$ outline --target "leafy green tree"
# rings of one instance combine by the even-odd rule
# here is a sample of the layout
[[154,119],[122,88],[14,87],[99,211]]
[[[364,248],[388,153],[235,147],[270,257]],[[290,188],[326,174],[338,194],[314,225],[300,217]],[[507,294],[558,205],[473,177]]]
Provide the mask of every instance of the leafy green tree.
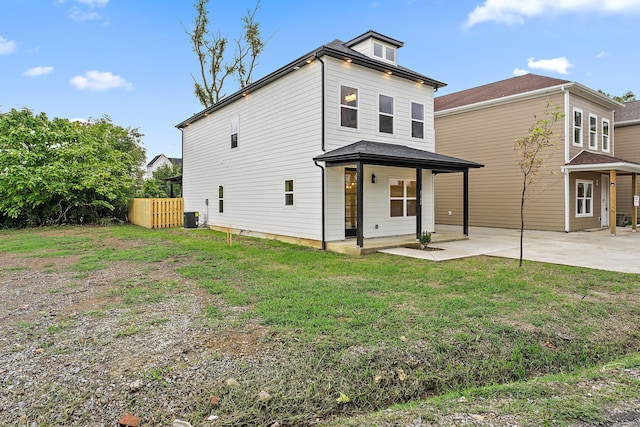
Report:
[[[163,165],[153,172],[152,178],[145,180],[142,187],[139,197],[150,198],[166,198],[171,197],[171,185],[165,178],[175,177],[181,175],[181,166],[173,164],[171,165]],[[181,197],[182,193],[180,185],[174,185],[173,197]]]
[[95,222],[108,217],[125,219],[128,201],[141,181],[145,152],[141,145],[141,135],[137,130],[114,125],[108,116],[82,123],[59,118],[49,119],[45,113],[35,114],[27,109],[19,110],[13,109],[7,113],[0,113],[0,199],[0,226],[24,227],[67,222]]
[[558,144],[559,140],[559,135],[554,133],[554,124],[564,117],[559,106],[554,106],[547,100],[543,112],[542,119],[534,114],[534,123],[530,128],[528,134],[515,140],[514,150],[516,151],[518,158],[517,163],[522,174],[521,200],[520,213],[521,224],[520,233],[520,251],[519,266],[523,265],[523,241],[525,225],[525,204],[529,197],[538,178],[543,170],[545,161],[549,158]]
[[625,93],[621,96],[611,96],[610,94],[603,91],[599,89],[598,92],[607,96],[614,99],[614,100],[625,103],[628,102],[636,101],[637,100],[635,94],[630,90]]
[[266,43],[260,33],[259,23],[255,21],[255,16],[260,6],[260,0],[258,0],[253,10],[248,10],[242,19],[244,32],[243,36],[236,40],[236,48],[232,59],[227,59],[227,50],[228,38],[218,33],[212,34],[209,28],[210,21],[207,6],[209,0],[197,0],[195,7],[197,14],[192,32],[187,31],[191,41],[193,51],[198,58],[200,69],[200,82],[192,75],[194,82],[194,93],[201,104],[205,107],[209,107],[227,95],[222,92],[226,78],[236,75],[241,88],[251,83],[253,70],[257,64],[257,59],[264,49]]

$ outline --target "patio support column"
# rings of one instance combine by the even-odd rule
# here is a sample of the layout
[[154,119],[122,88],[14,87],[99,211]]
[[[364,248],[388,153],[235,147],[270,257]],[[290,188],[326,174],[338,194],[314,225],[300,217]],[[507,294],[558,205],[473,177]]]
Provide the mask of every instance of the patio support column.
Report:
[[421,236],[422,232],[422,168],[417,168],[416,171],[416,239],[419,240]]
[[637,232],[638,214],[638,207],[635,203],[635,197],[638,197],[637,173],[633,173],[632,176],[632,228],[632,232]]
[[463,236],[469,236],[469,217],[468,213],[469,207],[469,177],[468,179],[469,170],[465,169],[463,172]]
[[610,232],[611,236],[616,236],[616,230],[617,220],[616,216],[617,210],[617,193],[616,189],[617,183],[616,176],[616,170],[612,169],[609,174],[610,174],[610,187],[609,191],[610,209]]
[[363,216],[364,204],[364,177],[363,164],[360,160],[357,164],[356,174],[357,202],[356,210],[357,212],[356,224],[357,230],[357,245],[359,248],[363,248],[364,237],[363,230],[363,222],[364,214]]

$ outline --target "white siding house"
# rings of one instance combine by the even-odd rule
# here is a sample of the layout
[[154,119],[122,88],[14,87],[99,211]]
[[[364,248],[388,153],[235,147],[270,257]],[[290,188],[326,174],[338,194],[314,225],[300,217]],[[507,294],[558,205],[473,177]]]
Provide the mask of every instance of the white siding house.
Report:
[[178,124],[183,140],[183,191],[186,211],[197,211],[201,222],[210,227],[245,234],[287,240],[324,248],[327,242],[341,241],[354,236],[353,245],[363,248],[365,238],[418,234],[434,229],[433,200],[433,172],[460,172],[467,178],[469,168],[482,167],[476,163],[434,153],[433,93],[442,83],[397,65],[398,50],[403,43],[372,31],[345,43],[337,40],[320,47]]

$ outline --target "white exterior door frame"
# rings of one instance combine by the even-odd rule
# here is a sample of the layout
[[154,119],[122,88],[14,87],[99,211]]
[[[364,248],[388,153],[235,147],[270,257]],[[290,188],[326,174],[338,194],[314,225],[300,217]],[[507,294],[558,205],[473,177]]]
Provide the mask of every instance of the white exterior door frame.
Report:
[[605,175],[601,175],[600,184],[601,210],[601,227],[609,227],[610,218],[609,211],[610,207],[609,198],[609,188],[610,184],[609,175]]

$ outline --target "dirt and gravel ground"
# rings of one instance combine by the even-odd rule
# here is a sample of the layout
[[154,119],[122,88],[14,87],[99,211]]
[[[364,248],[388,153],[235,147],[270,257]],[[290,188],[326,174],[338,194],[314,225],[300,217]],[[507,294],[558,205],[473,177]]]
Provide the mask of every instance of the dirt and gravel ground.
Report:
[[[242,322],[222,330],[213,327],[205,315],[205,307],[216,302],[214,297],[176,273],[176,268],[189,260],[168,259],[147,267],[135,262],[112,262],[104,269],[78,273],[70,268],[78,263],[78,257],[27,257],[4,253],[0,260],[0,426],[117,426],[119,418],[128,412],[141,418],[141,426],[169,426],[177,419],[188,420],[195,426],[213,426],[225,424],[210,403],[213,390],[232,377],[238,368],[260,369],[278,357],[278,349],[263,338],[271,332],[260,325]],[[435,425],[517,426],[515,417],[487,413],[483,416],[467,413],[444,414]],[[617,427],[640,425],[640,400],[616,409]],[[137,302],[128,303],[122,290],[144,283],[158,283],[158,298],[139,294]],[[234,307],[219,306],[231,320],[226,324],[233,325]],[[434,425],[418,420],[403,425],[420,426]],[[112,242],[115,248],[127,243]]]

